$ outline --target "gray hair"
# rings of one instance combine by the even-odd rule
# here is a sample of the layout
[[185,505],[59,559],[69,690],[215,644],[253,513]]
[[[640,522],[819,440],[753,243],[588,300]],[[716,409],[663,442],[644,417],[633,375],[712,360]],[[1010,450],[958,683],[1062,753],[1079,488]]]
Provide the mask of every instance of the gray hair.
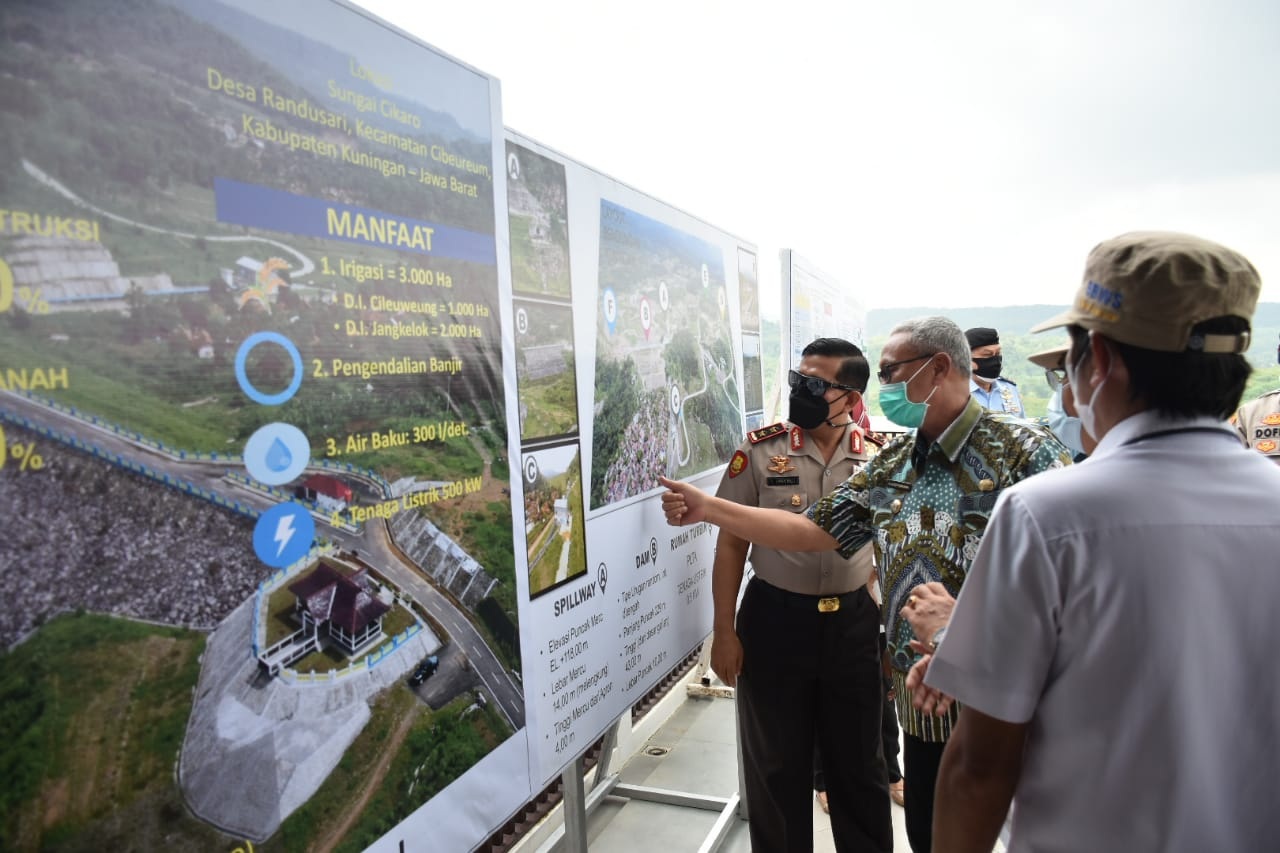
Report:
[[956,323],[947,318],[938,316],[908,319],[893,328],[890,335],[905,334],[913,346],[922,353],[947,353],[960,376],[969,378],[971,370],[971,353],[965,334]]

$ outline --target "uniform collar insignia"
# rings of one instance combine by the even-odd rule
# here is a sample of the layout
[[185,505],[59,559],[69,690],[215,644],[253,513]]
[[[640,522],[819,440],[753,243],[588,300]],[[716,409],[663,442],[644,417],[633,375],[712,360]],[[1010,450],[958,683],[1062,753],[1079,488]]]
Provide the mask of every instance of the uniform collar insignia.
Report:
[[783,474],[792,471],[796,469],[794,465],[790,465],[788,457],[784,455],[775,455],[770,457],[770,463],[767,470],[780,474]]

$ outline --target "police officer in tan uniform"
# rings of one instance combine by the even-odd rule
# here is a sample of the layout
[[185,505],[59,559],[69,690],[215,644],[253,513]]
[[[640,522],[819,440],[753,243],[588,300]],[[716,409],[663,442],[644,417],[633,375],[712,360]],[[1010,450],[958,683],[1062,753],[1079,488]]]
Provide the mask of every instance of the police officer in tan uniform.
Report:
[[1280,388],[1264,394],[1240,407],[1232,420],[1238,433],[1245,445],[1269,457],[1274,462],[1280,465]]
[[[747,805],[753,851],[811,851],[812,815],[809,796],[815,745],[823,763],[835,847],[839,851],[891,851],[892,829],[881,742],[882,682],[878,648],[879,610],[865,588],[872,571],[872,547],[865,547],[847,560],[834,553],[797,553],[750,546],[747,541],[720,531],[713,571],[714,628],[711,666],[726,684],[736,686]],[[869,457],[868,438],[852,419],[870,375],[867,361],[856,346],[842,339],[819,338],[804,348],[799,368],[790,372],[790,421],[754,430],[732,457],[716,494],[742,504],[800,512],[850,477]],[[734,609],[749,549],[754,575],[744,593],[735,624]]]
[[[1275,389],[1239,407],[1231,421],[1245,445],[1269,457],[1274,462],[1280,465],[1280,389]],[[1277,362],[1280,363],[1280,345],[1277,345]]]

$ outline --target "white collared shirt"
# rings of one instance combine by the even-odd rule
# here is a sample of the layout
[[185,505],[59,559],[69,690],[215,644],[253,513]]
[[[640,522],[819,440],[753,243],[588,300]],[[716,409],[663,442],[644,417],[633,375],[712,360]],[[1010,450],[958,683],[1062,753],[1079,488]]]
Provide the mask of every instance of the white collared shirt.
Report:
[[1274,636],[1280,591],[1280,468],[1242,447],[1230,428],[1209,418],[1169,421],[1147,411],[1113,426],[1087,462],[1037,476],[1006,490],[997,504],[960,595],[945,640],[931,666],[927,683],[991,717],[1030,725],[1009,851],[1152,851],[1258,850],[1274,848],[1275,773],[1280,764],[1280,679],[1275,678]]

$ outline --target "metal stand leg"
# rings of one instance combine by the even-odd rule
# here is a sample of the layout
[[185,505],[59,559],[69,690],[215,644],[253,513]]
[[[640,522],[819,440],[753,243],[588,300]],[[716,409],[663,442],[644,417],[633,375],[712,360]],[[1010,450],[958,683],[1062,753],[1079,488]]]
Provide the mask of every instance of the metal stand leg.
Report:
[[740,794],[742,788],[741,753],[740,736],[738,745],[739,765],[739,792],[729,797],[717,797],[674,790],[621,783],[618,774],[610,772],[611,760],[623,719],[621,716],[609,729],[604,739],[603,749],[591,790],[585,792],[584,775],[584,755],[579,755],[562,774],[564,823],[538,849],[538,853],[587,853],[587,817],[605,796],[609,796],[719,812],[719,816],[699,848],[697,853],[715,853],[727,838],[734,819],[746,819],[746,805]]
[[563,801],[565,820],[565,853],[587,853],[586,821],[586,804],[583,775],[584,765],[583,756],[579,755],[562,774]]

